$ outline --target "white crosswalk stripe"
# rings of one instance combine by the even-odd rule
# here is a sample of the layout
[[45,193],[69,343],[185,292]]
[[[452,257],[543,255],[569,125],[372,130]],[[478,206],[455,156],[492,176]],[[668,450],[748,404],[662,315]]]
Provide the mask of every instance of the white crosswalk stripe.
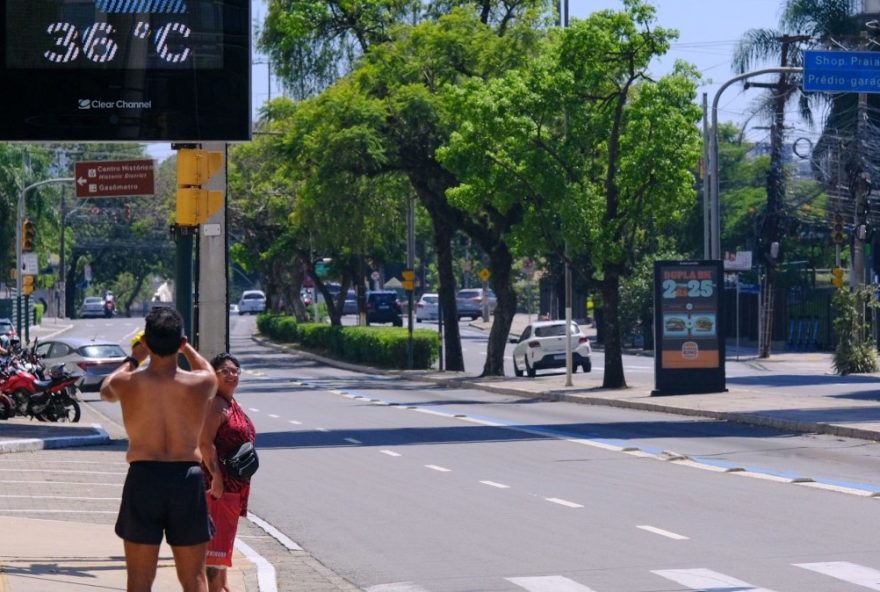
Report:
[[597,592],[592,589],[567,578],[558,575],[554,576],[526,577],[506,578],[510,582],[530,592]]
[[825,575],[866,588],[870,590],[880,591],[880,571],[853,563],[842,561],[836,562],[826,562],[795,564],[796,566]]
[[726,590],[735,590],[739,592],[774,592],[765,588],[755,587],[748,583],[712,570],[700,568],[694,569],[683,569],[655,570],[651,572],[660,576],[692,589],[706,592]]
[[[674,590],[701,592],[775,592],[775,590],[758,586],[717,571],[707,568],[651,570],[651,573],[673,582],[679,586]],[[790,565],[817,573],[817,579],[827,576],[849,584],[869,590],[880,592],[880,569],[873,568],[845,561],[801,563]],[[504,578],[508,583],[528,592],[610,592],[616,588],[609,588],[607,583],[596,589],[589,587],[590,582],[582,583],[561,575],[545,575],[541,576],[521,576]],[[376,585],[366,588],[364,592],[431,592],[431,590],[413,582],[404,581]],[[826,586],[817,589],[834,589]],[[822,579],[826,584],[829,580]]]
[[365,592],[429,592],[428,590],[411,582],[399,582],[395,583],[383,584],[369,587],[365,589]]

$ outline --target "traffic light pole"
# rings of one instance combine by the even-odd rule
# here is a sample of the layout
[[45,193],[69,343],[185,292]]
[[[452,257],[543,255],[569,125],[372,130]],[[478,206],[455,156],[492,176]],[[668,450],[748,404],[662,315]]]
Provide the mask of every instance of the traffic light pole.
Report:
[[[23,283],[23,256],[22,242],[23,238],[22,227],[25,217],[26,196],[29,191],[38,187],[49,184],[66,183],[73,183],[75,179],[71,177],[69,178],[58,178],[46,180],[34,183],[23,188],[19,195],[17,207],[16,226],[16,307],[16,329],[19,335],[22,335],[22,325],[23,315],[21,309],[21,299]],[[25,332],[29,334],[29,322],[25,327]]]

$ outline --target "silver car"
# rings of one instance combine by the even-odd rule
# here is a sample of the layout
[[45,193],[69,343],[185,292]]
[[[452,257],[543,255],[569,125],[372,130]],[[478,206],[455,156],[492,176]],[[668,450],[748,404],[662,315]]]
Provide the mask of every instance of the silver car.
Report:
[[[456,297],[458,320],[468,316],[473,320],[475,320],[483,315],[483,289],[479,288],[459,290]],[[488,301],[489,315],[493,314],[497,305],[497,299],[495,293],[490,289],[485,289],[486,297]]]
[[114,370],[123,362],[127,355],[119,344],[100,340],[72,337],[60,337],[38,343],[35,352],[41,358],[47,367],[59,364],[64,364],[67,371],[84,375],[78,386],[84,391],[90,391],[99,390],[104,378]]
[[104,299],[101,297],[91,296],[85,298],[80,309],[79,315],[81,318],[100,317],[104,317]]
[[420,298],[416,305],[416,319],[420,322],[426,320],[439,320],[439,295],[435,293],[425,293]]

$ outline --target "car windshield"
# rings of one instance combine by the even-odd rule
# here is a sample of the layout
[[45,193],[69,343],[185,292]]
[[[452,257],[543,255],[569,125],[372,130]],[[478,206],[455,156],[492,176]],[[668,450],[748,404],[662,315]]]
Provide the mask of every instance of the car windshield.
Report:
[[100,297],[86,297],[84,301],[85,304],[89,304],[100,303],[103,301]]
[[422,299],[425,302],[431,304],[436,304],[439,300],[440,299],[436,296],[423,296]]
[[242,299],[262,299],[266,298],[263,295],[259,294],[245,294]]
[[87,358],[111,358],[123,357],[127,356],[120,346],[116,344],[95,344],[81,347],[78,351],[79,354]]
[[396,294],[372,294],[370,297],[371,300],[385,302],[392,302],[396,300]]
[[[565,336],[565,323],[561,324],[556,324],[552,325],[535,327],[534,332],[535,337]],[[579,334],[579,329],[576,324],[571,324],[571,330],[572,334]]]

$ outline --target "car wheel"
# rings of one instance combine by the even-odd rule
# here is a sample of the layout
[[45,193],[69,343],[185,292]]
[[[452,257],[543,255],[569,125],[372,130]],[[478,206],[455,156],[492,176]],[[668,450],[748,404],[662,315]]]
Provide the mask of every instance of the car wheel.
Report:
[[584,373],[588,373],[591,372],[591,361],[592,360],[588,359],[583,362],[581,366]]
[[522,377],[524,373],[523,372],[518,366],[516,362],[516,359],[514,357],[513,361],[513,365],[514,375],[517,377]]
[[526,372],[527,374],[530,378],[534,378],[536,375],[536,370],[530,365],[527,356],[525,359]]
[[394,319],[392,323],[394,327],[402,327],[403,324],[402,319],[401,319],[397,318],[399,319]]

